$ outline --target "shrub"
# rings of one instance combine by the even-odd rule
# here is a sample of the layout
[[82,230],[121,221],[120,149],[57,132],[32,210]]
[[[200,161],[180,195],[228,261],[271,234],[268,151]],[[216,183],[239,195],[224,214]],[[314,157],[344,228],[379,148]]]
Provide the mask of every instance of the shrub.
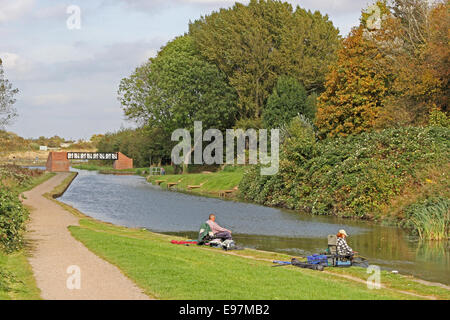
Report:
[[28,211],[20,201],[17,193],[8,187],[0,187],[0,248],[7,252],[11,252],[20,249],[23,245],[23,234],[25,227],[25,223],[28,217]]
[[450,128],[450,117],[448,117],[446,113],[437,108],[433,108],[430,113],[429,118],[429,125],[432,126],[438,126],[443,127]]

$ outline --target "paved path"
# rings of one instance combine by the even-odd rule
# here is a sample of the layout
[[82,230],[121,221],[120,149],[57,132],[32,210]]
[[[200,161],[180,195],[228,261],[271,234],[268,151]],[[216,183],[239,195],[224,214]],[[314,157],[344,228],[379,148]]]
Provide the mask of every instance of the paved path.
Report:
[[[25,204],[32,207],[31,219],[28,225],[28,237],[32,245],[31,256],[29,260],[43,299],[61,299],[65,300],[80,299],[95,300],[102,299],[148,299],[137,286],[122,273],[118,268],[103,260],[91,252],[82,244],[72,237],[67,226],[78,225],[78,219],[57,204],[42,195],[51,191],[67,177],[69,173],[58,173],[58,174],[32,190],[25,193]],[[80,271],[80,289],[69,289],[67,283],[71,286],[77,285],[77,281],[73,278],[76,268],[68,271],[69,266],[78,266]]]

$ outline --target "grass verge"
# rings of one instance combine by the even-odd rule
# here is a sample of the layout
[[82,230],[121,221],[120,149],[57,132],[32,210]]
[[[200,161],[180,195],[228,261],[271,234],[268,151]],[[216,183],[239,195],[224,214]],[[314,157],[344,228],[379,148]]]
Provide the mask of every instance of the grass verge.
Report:
[[45,173],[39,176],[32,178],[29,185],[17,189],[19,193],[22,193],[32,189],[48,180],[56,175],[54,174],[56,173],[46,172]]
[[363,284],[311,271],[291,268],[271,268],[272,264],[268,261],[244,258],[236,255],[223,254],[221,250],[193,246],[187,247],[170,244],[169,237],[138,230],[125,230],[111,226],[106,227],[99,223],[82,218],[79,227],[70,227],[71,234],[99,256],[117,266],[140,286],[150,295],[162,299],[191,299],[195,300],[212,299],[375,299],[406,299],[412,297],[389,290],[371,291]]
[[40,291],[37,287],[30,264],[28,262],[25,250],[21,250],[15,253],[7,254],[0,251],[0,273],[3,273],[0,282],[0,300],[40,300]]
[[[195,194],[218,197],[223,191],[236,189],[231,193],[226,196],[234,198],[237,196],[237,188],[243,176],[243,168],[232,172],[222,171],[211,173],[181,174],[179,175],[147,176],[147,181],[155,185],[157,180],[162,180],[163,182],[159,184],[163,188],[167,188],[168,183],[177,183],[176,185],[170,188],[179,191],[188,191]],[[193,186],[197,188],[189,189],[188,186]]]

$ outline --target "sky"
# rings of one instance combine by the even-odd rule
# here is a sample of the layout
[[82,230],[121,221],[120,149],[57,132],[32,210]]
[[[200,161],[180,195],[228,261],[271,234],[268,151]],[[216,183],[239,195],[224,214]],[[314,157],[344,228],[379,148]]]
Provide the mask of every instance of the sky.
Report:
[[[235,1],[229,0],[24,0],[0,0],[0,53],[6,76],[20,92],[15,106],[20,116],[6,129],[27,138],[58,135],[67,139],[85,139],[94,134],[112,132],[124,127],[132,127],[133,123],[126,121],[117,98],[117,90],[121,79],[130,75],[136,67],[144,63],[147,59],[156,55],[160,47],[172,39],[188,31],[188,23],[218,9],[232,6]],[[371,0],[288,0],[293,5],[326,13],[344,36],[357,24],[362,10],[371,4]],[[248,3],[244,0],[237,2]]]

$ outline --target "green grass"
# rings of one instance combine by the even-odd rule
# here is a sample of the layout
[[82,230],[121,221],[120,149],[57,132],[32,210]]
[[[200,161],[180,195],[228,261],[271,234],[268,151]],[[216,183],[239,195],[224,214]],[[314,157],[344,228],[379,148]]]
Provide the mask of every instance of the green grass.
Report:
[[57,186],[49,193],[44,194],[44,197],[46,197],[49,199],[57,198],[58,197],[62,195],[77,175],[77,173],[75,172],[70,172],[70,174],[63,180],[61,184]]
[[[0,280],[0,300],[36,300],[40,299],[40,291],[37,287],[32,271],[31,267],[28,262],[25,251],[22,250],[11,254],[6,254],[0,251],[0,271],[8,275],[7,279],[4,278]],[[1,286],[2,282],[6,284],[7,288]]]
[[[73,236],[87,246],[91,251],[120,268],[124,273],[138,284],[150,296],[161,299],[320,299],[409,299],[414,297],[386,289],[376,290],[368,290],[365,284],[347,280],[328,274],[292,267],[272,268],[272,262],[246,258],[228,254],[221,250],[194,246],[182,246],[170,244],[169,240],[173,237],[151,233],[143,230],[135,230],[99,223],[89,219],[80,219],[80,226],[71,226],[70,230]],[[250,254],[247,252],[239,254]]]
[[197,189],[193,189],[189,192],[200,194],[214,196],[218,196],[221,191],[230,190],[238,186],[243,176],[243,168],[233,171],[222,171],[211,173],[182,174],[178,175],[150,176],[146,179],[153,184],[157,180],[166,180],[159,185],[164,188],[166,188],[168,183],[179,183],[172,189],[183,191],[188,191],[187,187],[191,185],[196,186],[202,185]]
[[43,183],[48,180],[54,176],[55,176],[55,173],[45,172],[45,173],[37,177],[33,177],[28,185],[18,188],[17,189],[18,192],[21,193],[30,190],[39,185]]
[[[426,282],[418,282],[421,281],[410,276],[400,275],[387,271],[381,271],[380,277],[382,284],[392,289],[406,291],[411,292],[422,295],[435,297],[439,299],[448,300],[450,299],[450,290],[444,288],[437,285],[426,284]],[[368,270],[361,268],[347,268],[343,269],[339,268],[335,268],[331,271],[336,274],[350,275],[358,278],[362,280],[366,280],[369,275],[365,272]]]

